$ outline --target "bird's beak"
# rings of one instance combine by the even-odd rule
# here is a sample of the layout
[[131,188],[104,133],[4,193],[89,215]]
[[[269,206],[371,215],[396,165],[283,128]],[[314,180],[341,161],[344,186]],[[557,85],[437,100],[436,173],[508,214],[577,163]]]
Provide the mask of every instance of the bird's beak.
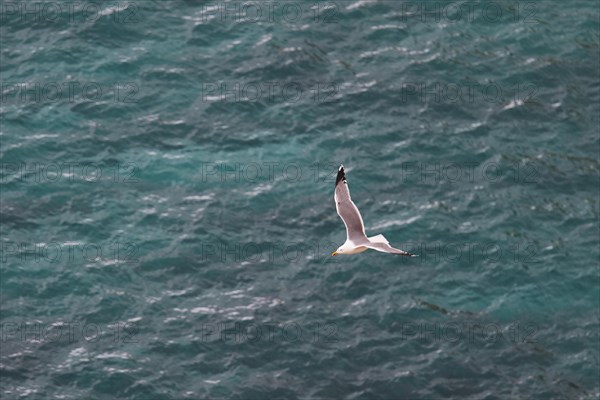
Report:
[[334,251],[331,255],[333,256],[337,256],[338,254],[338,253]]

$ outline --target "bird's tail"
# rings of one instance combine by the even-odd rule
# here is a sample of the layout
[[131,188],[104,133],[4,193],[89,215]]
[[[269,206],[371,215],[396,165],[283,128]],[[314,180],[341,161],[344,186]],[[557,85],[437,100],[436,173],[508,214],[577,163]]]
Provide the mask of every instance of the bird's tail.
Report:
[[381,234],[371,237],[368,237],[368,240],[372,243],[384,243],[389,244],[388,240]]

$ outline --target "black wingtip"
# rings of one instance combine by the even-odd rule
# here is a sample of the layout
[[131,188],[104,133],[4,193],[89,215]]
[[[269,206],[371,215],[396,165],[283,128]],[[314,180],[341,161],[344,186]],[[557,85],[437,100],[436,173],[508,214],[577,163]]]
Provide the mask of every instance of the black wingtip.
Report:
[[395,253],[398,254],[401,256],[414,257],[418,257],[418,255],[414,254],[409,252],[403,251],[403,253]]
[[344,170],[344,166],[342,165],[340,165],[336,179],[336,181],[335,185],[337,186],[337,184],[341,181],[346,181],[345,176]]

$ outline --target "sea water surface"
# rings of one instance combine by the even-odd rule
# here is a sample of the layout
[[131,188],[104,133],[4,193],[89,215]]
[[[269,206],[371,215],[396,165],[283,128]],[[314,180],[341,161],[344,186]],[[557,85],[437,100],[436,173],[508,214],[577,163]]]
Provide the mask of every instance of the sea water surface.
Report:
[[[0,390],[1,399],[537,399],[597,399],[600,395],[599,195],[600,7],[597,1],[558,1],[414,2],[361,0],[326,2],[140,1],[0,2],[1,145]],[[341,163],[369,235],[383,233],[392,245],[420,255],[410,259],[371,251],[351,257],[329,256],[346,238],[333,202],[335,172]]]

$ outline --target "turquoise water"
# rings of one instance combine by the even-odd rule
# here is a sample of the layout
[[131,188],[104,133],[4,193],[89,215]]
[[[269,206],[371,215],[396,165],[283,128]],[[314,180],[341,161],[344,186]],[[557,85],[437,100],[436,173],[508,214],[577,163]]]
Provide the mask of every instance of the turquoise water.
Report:
[[[595,399],[599,397],[599,225],[600,10],[597,1],[506,1],[461,3],[366,1],[252,3],[183,1],[89,2],[1,2],[1,129],[0,398],[7,399],[444,399]],[[353,198],[362,213],[369,236],[383,233],[392,245],[421,255],[417,259],[370,252],[352,256],[329,256],[346,238],[333,202],[335,171],[343,162]]]

